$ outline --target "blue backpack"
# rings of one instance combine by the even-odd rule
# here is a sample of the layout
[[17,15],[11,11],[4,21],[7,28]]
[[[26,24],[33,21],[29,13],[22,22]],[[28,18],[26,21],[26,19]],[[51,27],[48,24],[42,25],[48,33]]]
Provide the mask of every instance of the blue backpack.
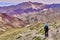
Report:
[[45,27],[46,28],[48,28],[48,24],[46,22]]

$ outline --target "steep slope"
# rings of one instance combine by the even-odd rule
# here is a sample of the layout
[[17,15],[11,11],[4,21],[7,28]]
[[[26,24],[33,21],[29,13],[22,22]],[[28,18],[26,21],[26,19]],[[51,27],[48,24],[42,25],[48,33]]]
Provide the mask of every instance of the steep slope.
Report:
[[1,24],[0,28],[5,29],[16,28],[20,27],[24,27],[25,26],[25,22],[18,18],[10,16],[5,13],[0,13],[0,26]]

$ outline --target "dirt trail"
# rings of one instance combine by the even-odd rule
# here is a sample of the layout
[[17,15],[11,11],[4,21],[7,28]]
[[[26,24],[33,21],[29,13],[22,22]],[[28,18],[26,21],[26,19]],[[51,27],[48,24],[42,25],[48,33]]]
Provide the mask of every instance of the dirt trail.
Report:
[[53,37],[53,30],[49,30],[49,35],[48,40],[54,40]]
[[49,34],[48,38],[45,39],[47,40],[56,40],[56,36],[58,36],[57,31],[57,29],[51,27],[51,29],[49,29]]

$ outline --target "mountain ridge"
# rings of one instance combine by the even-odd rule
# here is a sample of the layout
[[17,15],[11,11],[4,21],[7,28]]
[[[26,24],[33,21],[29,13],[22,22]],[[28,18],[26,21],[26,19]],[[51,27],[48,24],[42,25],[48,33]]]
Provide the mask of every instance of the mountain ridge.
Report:
[[[27,10],[29,9],[30,12],[34,11],[40,11],[38,10],[48,9],[52,8],[53,9],[58,8],[59,9],[60,8],[60,4],[46,4],[35,2],[25,2],[15,5],[8,6],[2,7],[0,7],[0,13],[8,13],[8,14],[12,13],[10,14],[14,13],[12,14],[17,13],[23,13]],[[31,11],[31,10],[32,10],[33,11]]]
[[[17,5],[13,6],[2,7],[2,9],[0,6],[0,14],[3,16],[0,16],[4,19],[1,21],[5,21],[2,23],[7,23],[11,25],[13,25],[14,28],[23,26],[23,27],[29,24],[34,24],[32,23],[38,22],[42,23],[51,22],[55,21],[60,20],[60,4],[50,4],[52,5],[48,4],[50,5],[41,3],[33,2],[23,2],[25,3],[21,3]],[[9,26],[9,25],[8,24],[8,26]]]

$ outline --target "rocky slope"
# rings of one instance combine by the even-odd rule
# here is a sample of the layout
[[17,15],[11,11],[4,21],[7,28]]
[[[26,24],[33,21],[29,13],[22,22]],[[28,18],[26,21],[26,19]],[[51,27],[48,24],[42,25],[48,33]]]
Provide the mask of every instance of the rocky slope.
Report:
[[10,16],[4,13],[0,13],[0,28],[3,30],[12,28],[23,27],[26,25],[25,22],[18,18]]
[[[49,23],[48,22],[49,26],[49,37],[45,38],[44,33],[44,24],[38,23],[33,24],[25,27],[23,28],[17,28],[9,30],[4,33],[0,35],[0,40],[60,40],[60,28],[59,30],[60,26],[59,28],[60,24],[60,22],[59,24],[60,20],[59,22],[53,23],[55,22]],[[57,24],[58,24],[58,25],[57,26]]]
[[60,20],[60,4],[46,4],[34,2],[32,2],[28,1],[30,2],[25,2],[15,5],[8,6],[2,7],[0,7],[0,13],[5,13],[9,15],[10,16],[16,17],[24,21],[28,24],[32,23],[33,22],[34,24],[35,21],[44,23],[48,21],[49,22],[53,21]]
[[28,1],[30,2],[25,2],[15,5],[8,6],[2,7],[0,7],[0,16],[1,20],[0,18],[0,24],[2,25],[2,29],[3,28],[7,27],[5,28],[11,28],[22,27],[26,25],[35,23],[36,22],[44,23],[49,22],[57,22],[55,21],[60,20],[60,4],[46,4],[34,2],[32,2]]
[[[60,40],[59,37],[60,39],[60,28],[59,30],[60,26],[59,28],[60,24],[59,21],[60,23],[60,4],[46,4],[34,2],[24,2],[17,5],[14,5],[10,6],[0,7],[0,40],[50,40],[48,39],[53,40],[58,40],[56,39]],[[44,30],[43,26],[44,28],[44,23],[45,23],[48,22],[49,26],[49,37],[47,38],[44,37]]]

